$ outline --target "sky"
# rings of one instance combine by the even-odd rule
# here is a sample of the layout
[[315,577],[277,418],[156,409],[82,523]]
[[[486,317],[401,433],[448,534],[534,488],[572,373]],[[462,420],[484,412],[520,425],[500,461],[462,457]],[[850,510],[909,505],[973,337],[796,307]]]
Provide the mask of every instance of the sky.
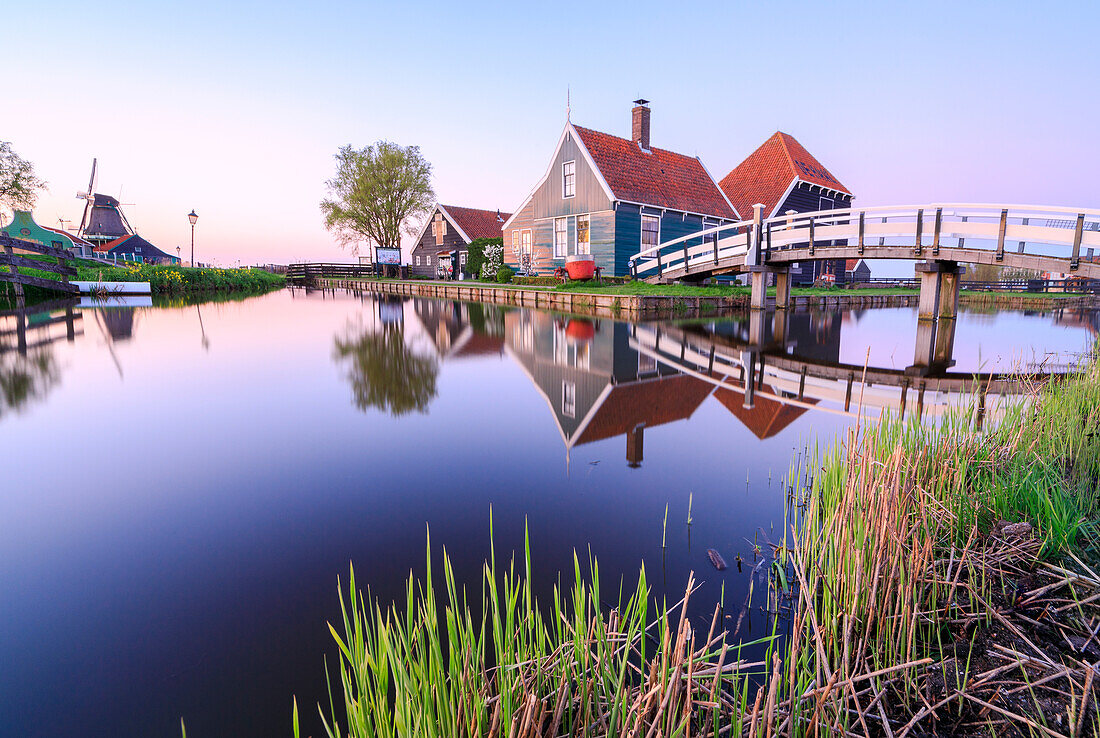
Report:
[[197,211],[196,259],[224,264],[353,259],[323,227],[319,207],[340,145],[364,146],[381,139],[418,146],[433,166],[435,192],[442,203],[509,211],[519,206],[545,170],[565,121],[567,89],[574,123],[629,137],[631,100],[642,96],[652,102],[652,145],[700,157],[717,180],[778,129],[793,135],[856,195],[856,205],[895,205],[934,202],[987,202],[1099,207],[1100,123],[1099,2],[743,3],[448,3],[54,2],[46,0],[6,8],[0,67],[5,88],[0,132],[50,185],[35,208],[38,222],[56,227],[61,217],[78,225],[93,156],[99,159],[99,192],[119,196],[135,230],[163,250],[190,249],[189,210]]

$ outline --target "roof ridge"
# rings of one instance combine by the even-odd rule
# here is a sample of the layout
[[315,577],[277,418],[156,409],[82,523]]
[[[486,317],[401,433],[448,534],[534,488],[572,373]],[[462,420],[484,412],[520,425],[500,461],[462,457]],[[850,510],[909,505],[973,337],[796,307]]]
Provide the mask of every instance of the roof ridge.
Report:
[[[693,156],[675,151],[650,145],[649,149],[639,149],[642,151],[650,152],[659,151],[663,153],[701,161],[701,158],[697,155]],[[637,145],[633,139],[582,126],[573,125],[578,128],[605,136],[618,139],[632,145]]]
[[790,135],[778,130],[775,135],[779,137],[781,146],[787,161],[790,170],[795,179],[799,178],[798,170],[792,157],[787,143],[787,139]]

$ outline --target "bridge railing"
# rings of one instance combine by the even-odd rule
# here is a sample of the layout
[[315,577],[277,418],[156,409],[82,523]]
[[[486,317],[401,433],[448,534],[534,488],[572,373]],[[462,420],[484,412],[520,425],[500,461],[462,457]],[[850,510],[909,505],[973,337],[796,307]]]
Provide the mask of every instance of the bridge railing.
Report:
[[[845,248],[844,257],[936,259],[942,250],[988,252],[974,255],[975,260],[1001,263],[1009,253],[1041,258],[1049,267],[1059,260],[1067,273],[1077,270],[1083,260],[1093,262],[1095,251],[1100,248],[1100,210],[1092,209],[1022,205],[954,203],[933,203],[925,205],[886,206],[837,210],[823,210],[782,215],[755,222],[745,221],[704,229],[639,252],[630,259],[632,275],[639,279],[662,278],[669,272],[674,278],[744,265],[746,258],[757,258],[753,245],[758,245],[761,265],[777,257],[775,252],[799,248],[801,258],[841,258],[835,254],[819,257],[817,249]],[[753,244],[758,229],[759,244]]]
[[683,270],[686,264],[689,270],[709,265],[713,266],[743,254],[748,250],[750,236],[749,232],[754,223],[750,219],[704,229],[698,232],[674,239],[637,253],[629,260],[631,275],[634,279],[661,278],[667,272]]

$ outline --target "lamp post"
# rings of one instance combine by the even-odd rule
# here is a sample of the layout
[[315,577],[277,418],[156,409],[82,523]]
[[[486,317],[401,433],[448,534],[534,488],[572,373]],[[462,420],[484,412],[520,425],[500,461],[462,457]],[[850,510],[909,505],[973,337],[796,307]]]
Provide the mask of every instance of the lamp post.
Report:
[[191,264],[193,268],[195,267],[194,254],[194,228],[198,218],[197,214],[192,210],[187,216],[191,225]]
[[177,245],[177,262],[181,262],[180,253],[181,255],[181,247]]

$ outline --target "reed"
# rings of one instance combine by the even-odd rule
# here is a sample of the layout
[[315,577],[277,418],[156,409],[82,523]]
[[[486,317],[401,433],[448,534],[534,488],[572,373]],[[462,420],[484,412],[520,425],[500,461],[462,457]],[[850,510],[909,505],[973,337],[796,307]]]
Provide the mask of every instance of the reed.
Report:
[[[598,562],[574,560],[572,585],[555,587],[550,602],[537,602],[532,591],[529,541],[520,562],[486,561],[479,598],[458,587],[445,550],[442,557],[442,591],[437,591],[429,538],[427,576],[408,579],[405,602],[385,607],[358,591],[353,569],[341,594],[342,622],[331,630],[340,654],[335,699],[321,714],[328,736],[687,736],[914,735],[960,731],[1057,736],[1100,735],[1093,663],[1100,652],[1100,575],[1078,555],[1095,536],[1100,458],[1100,364],[1094,354],[1084,374],[1036,389],[1029,403],[1005,408],[997,426],[983,428],[964,412],[932,425],[894,416],[851,429],[842,443],[796,456],[784,483],[788,523],[779,544],[759,535],[746,606],[766,609],[772,632],[751,643],[738,642],[741,619],[726,633],[723,594],[705,635],[693,629],[685,614],[696,585],[691,575],[680,603],[654,605],[643,566],[633,591],[601,592]],[[767,593],[754,593],[752,581],[767,566]],[[748,662],[741,651],[751,648],[765,658]],[[666,545],[667,504],[661,542]]]

